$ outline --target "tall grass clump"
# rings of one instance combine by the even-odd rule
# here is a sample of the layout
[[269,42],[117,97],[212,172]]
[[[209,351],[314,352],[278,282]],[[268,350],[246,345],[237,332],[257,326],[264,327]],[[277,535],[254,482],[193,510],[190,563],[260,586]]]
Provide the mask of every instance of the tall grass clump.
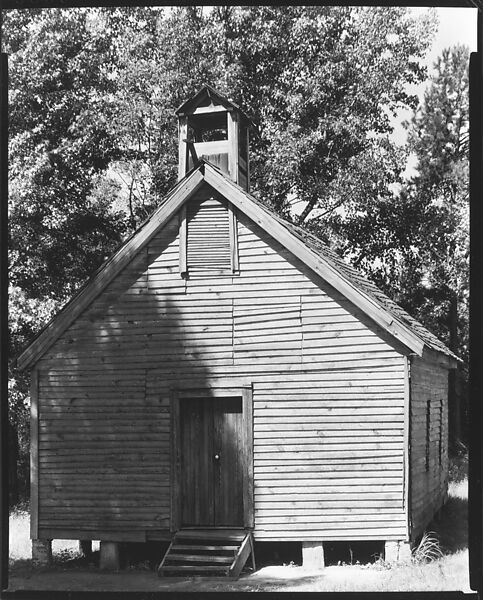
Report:
[[424,533],[417,547],[413,549],[411,559],[414,564],[423,564],[437,560],[443,557],[443,552],[441,549],[439,541],[433,531]]

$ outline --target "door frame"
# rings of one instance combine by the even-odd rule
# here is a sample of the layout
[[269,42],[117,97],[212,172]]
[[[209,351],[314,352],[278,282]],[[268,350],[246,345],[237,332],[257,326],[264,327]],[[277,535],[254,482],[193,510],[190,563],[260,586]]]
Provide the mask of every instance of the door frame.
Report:
[[253,447],[253,401],[252,384],[233,387],[225,387],[205,385],[201,386],[191,386],[187,384],[171,388],[171,491],[170,532],[178,531],[180,527],[181,479],[180,426],[180,402],[186,398],[201,398],[234,397],[242,399],[242,456],[243,490],[243,526],[247,529],[253,529],[254,525]]

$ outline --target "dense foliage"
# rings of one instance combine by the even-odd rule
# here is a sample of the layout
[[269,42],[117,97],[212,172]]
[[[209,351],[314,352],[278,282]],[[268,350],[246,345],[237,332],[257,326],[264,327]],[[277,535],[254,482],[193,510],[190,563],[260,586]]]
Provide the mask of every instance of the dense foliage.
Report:
[[409,125],[409,148],[415,154],[417,172],[407,186],[406,200],[417,226],[412,227],[413,243],[418,250],[406,271],[411,278],[410,288],[413,298],[411,305],[413,312],[447,343],[449,347],[464,359],[468,359],[468,299],[469,283],[468,279],[469,237],[469,135],[468,74],[469,52],[466,46],[458,46],[445,50],[436,62],[433,76],[424,96],[424,101]]
[[[283,215],[302,224],[328,242],[393,295],[454,348],[464,353],[467,335],[464,310],[459,310],[456,329],[453,323],[455,302],[464,309],[467,298],[466,262],[467,98],[467,55],[462,48],[446,52],[440,60],[433,83],[410,125],[408,146],[396,146],[391,138],[392,118],[400,108],[417,109],[417,97],[407,92],[407,85],[421,83],[427,75],[420,63],[430,45],[437,23],[432,10],[417,20],[403,7],[216,6],[211,9],[191,6],[170,9],[159,7],[28,9],[4,11],[4,50],[10,54],[10,215],[11,355],[16,356],[123,238],[153,210],[177,178],[177,126],[174,110],[207,82],[244,108],[253,122],[250,151],[253,192]],[[24,464],[28,438],[25,422],[28,404],[27,382],[11,363],[11,419],[18,432]],[[403,176],[409,151],[416,154],[418,173],[409,183]]]

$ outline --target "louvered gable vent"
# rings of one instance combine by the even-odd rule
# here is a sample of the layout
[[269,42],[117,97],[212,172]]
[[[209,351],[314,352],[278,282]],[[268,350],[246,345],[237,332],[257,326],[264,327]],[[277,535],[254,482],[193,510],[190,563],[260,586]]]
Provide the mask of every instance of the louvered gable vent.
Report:
[[217,199],[211,198],[200,201],[195,199],[187,204],[187,268],[189,274],[218,271],[227,272],[232,272],[230,224],[230,213],[226,204]]

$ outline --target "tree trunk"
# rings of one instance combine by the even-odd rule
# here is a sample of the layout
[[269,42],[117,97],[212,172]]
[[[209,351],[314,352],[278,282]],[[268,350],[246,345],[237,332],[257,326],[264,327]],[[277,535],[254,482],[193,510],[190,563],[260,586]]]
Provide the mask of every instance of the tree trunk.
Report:
[[312,200],[309,200],[308,203],[304,209],[299,217],[298,221],[300,225],[304,223],[310,213],[314,208],[316,201]]

